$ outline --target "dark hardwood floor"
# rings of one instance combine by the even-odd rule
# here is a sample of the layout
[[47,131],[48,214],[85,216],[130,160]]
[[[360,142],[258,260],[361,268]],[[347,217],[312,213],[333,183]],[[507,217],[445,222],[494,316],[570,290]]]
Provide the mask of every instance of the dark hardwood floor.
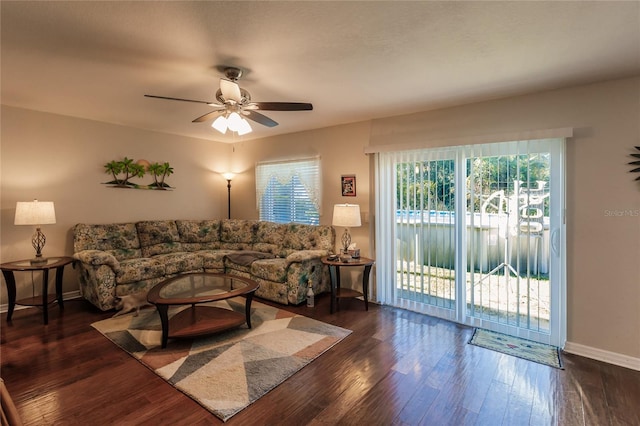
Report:
[[[329,297],[317,296],[316,308],[288,307],[293,311],[353,330],[351,335],[286,381],[230,420],[228,424],[287,425],[322,424],[431,425],[640,425],[640,372],[568,354],[563,355],[565,370],[555,369],[467,344],[472,332],[471,328],[416,313],[373,305],[365,313],[362,300],[342,301],[342,311],[329,315]],[[38,309],[16,310],[12,323],[6,323],[6,314],[2,314],[0,355],[2,376],[26,425],[180,424],[193,425],[218,424],[222,422],[113,344],[90,326],[92,322],[109,317],[113,312],[102,313],[83,300],[66,301],[64,311],[51,306],[49,325],[43,326],[41,313]]]

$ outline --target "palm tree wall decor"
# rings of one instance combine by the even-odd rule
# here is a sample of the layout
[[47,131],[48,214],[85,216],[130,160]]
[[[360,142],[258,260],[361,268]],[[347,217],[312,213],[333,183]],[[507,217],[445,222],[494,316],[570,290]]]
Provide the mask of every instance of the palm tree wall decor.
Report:
[[[164,182],[165,178],[173,173],[173,169],[168,162],[162,164],[156,163],[151,164],[147,167],[148,172],[152,173],[154,178],[154,182],[148,186],[153,187],[156,189],[165,189],[171,187]],[[158,179],[160,176],[160,180]]]
[[[640,161],[636,160],[628,163],[630,165],[638,166],[640,165]],[[630,172],[635,173],[640,173],[640,167],[633,168],[635,169],[630,170]],[[635,159],[640,158],[640,153],[632,153],[631,156],[637,158]],[[635,146],[635,147],[639,152],[640,150],[640,146]],[[634,180],[638,181],[640,180],[640,176],[639,176]]]
[[[167,161],[161,164],[157,162],[151,163],[145,160],[139,160],[134,163],[134,159],[125,158],[119,161],[113,160],[104,165],[105,173],[112,175],[113,180],[103,183],[112,187],[123,188],[146,189],[165,190],[173,188],[165,182],[165,178],[174,173],[174,170]],[[153,182],[147,185],[131,182],[130,179],[135,178],[143,178],[146,172],[153,174]]]

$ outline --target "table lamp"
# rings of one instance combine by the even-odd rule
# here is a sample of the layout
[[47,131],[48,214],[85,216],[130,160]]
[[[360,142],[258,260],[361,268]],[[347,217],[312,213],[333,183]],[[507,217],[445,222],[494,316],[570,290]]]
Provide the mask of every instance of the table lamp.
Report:
[[341,238],[343,249],[343,253],[347,253],[348,249],[351,244],[351,236],[349,232],[349,227],[357,227],[361,226],[360,208],[359,205],[351,204],[334,204],[332,225],[345,227],[345,231]]
[[47,259],[42,257],[42,250],[46,242],[46,237],[41,231],[40,225],[56,223],[54,203],[50,201],[39,202],[37,199],[32,202],[17,202],[14,223],[16,225],[36,225],[36,231],[32,238],[32,244],[36,252],[36,257],[30,261],[33,264],[45,263]]

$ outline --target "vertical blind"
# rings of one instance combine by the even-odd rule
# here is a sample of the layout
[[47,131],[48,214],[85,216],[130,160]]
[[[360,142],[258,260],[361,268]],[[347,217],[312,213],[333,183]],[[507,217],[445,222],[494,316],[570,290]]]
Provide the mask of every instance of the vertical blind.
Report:
[[[563,228],[559,219],[564,208],[562,196],[551,202],[552,152],[558,152],[554,146],[564,146],[564,139],[542,139],[439,148],[376,152],[376,220],[377,295],[380,302],[546,342],[553,327],[551,305],[558,306],[559,299],[552,303],[553,292],[562,300],[557,289],[566,284],[555,281],[552,287],[551,255],[553,240],[552,221],[556,230]],[[556,243],[555,256],[560,252]]]
[[381,302],[450,319],[455,319],[455,241],[455,151],[447,149],[415,150],[380,153],[376,155],[376,184],[379,189],[376,201],[376,212],[378,216],[376,234],[380,241],[394,241],[394,244],[376,244],[378,261],[378,283],[386,283],[383,288],[378,288],[378,296]]

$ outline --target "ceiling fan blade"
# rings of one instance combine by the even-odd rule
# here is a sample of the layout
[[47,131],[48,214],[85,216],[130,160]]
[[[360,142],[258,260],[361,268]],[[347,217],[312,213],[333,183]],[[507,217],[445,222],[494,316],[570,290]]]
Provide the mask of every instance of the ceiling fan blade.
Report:
[[196,123],[197,122],[202,122],[207,121],[213,118],[217,115],[218,115],[223,111],[218,111],[212,111],[201,116],[193,120],[192,122]]
[[235,82],[221,77],[220,82],[220,88],[223,96],[225,100],[233,100],[238,103],[242,102],[242,97],[239,85]]
[[254,102],[260,110],[283,111],[292,111],[313,110],[313,106],[309,103],[291,102]]
[[161,99],[167,100],[171,100],[187,102],[199,103],[215,106],[219,104],[207,101],[195,100],[179,98],[153,95],[144,94],[145,97]]
[[250,110],[246,110],[242,112],[248,118],[260,124],[264,125],[268,127],[274,127],[278,125],[278,123],[266,116],[255,111]]

